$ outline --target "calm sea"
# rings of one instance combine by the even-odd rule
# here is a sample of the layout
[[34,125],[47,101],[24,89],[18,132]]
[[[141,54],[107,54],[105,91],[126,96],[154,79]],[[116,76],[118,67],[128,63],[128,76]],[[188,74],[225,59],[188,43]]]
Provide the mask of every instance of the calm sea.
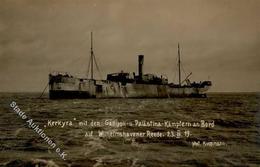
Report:
[[[33,93],[0,93],[0,166],[48,166],[52,167],[61,166],[81,167],[90,166],[131,166],[135,167],[162,166],[260,166],[260,93],[215,93],[209,94],[208,98],[157,99],[86,99],[64,100],[49,100],[46,96],[41,99],[37,98],[41,94]],[[191,123],[198,123],[202,126],[201,120],[211,123],[214,127],[168,127],[144,124],[135,125],[136,121],[143,121],[162,124],[166,121],[174,123],[182,122]],[[98,136],[100,131],[107,132],[142,132],[146,134],[142,137]],[[35,130],[29,127],[28,119],[33,120],[56,145],[53,149]],[[29,118],[23,119],[13,111],[10,104],[13,100],[24,113]],[[121,122],[121,126],[112,126],[116,121]],[[182,133],[180,137],[173,136],[178,131]],[[146,131],[154,132],[153,136],[148,136]],[[201,144],[193,147],[193,142]],[[103,123],[111,121],[110,126]],[[165,136],[158,137],[159,132]],[[62,150],[57,154],[57,148]],[[186,136],[182,136],[185,130]],[[172,136],[166,136],[169,132]],[[96,122],[91,125],[91,121]],[[65,155],[65,160],[61,159]]]

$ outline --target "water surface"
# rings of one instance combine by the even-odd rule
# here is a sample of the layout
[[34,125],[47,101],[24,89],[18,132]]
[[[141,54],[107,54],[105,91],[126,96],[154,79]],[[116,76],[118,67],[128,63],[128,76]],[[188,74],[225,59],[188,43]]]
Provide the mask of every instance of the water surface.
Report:
[[[259,129],[260,125],[259,101],[260,95],[257,93],[227,93],[211,94],[206,98],[156,99],[85,99],[63,100],[49,100],[46,96],[42,99],[38,99],[39,94],[35,93],[0,93],[0,114],[0,166],[13,166],[39,164],[43,166],[72,166],[76,167],[85,166],[131,166],[135,167],[148,166],[258,166],[260,163],[260,133]],[[94,136],[85,137],[86,132],[102,130],[107,131],[111,130],[132,132],[137,131],[154,131],[165,132],[170,129],[159,127],[111,127],[107,126],[95,127],[84,126],[82,127],[77,126],[77,122],[85,120],[103,121],[108,119],[130,122],[136,120],[159,121],[181,121],[194,122],[202,120],[214,121],[214,128],[183,128],[182,130],[190,130],[192,136],[180,139],[163,137],[164,138],[130,138],[114,137],[110,138]],[[10,104],[14,100],[21,110],[25,112],[28,117],[32,118],[57,145],[67,153],[66,160],[62,160],[54,150],[36,133],[29,127],[25,120],[23,120],[11,109]],[[199,141],[203,142],[218,141],[224,142],[226,146],[206,147],[192,147],[191,141]],[[51,127],[47,126],[48,120],[57,121],[72,121],[74,125],[65,127],[55,126]],[[170,130],[177,130],[175,127]]]

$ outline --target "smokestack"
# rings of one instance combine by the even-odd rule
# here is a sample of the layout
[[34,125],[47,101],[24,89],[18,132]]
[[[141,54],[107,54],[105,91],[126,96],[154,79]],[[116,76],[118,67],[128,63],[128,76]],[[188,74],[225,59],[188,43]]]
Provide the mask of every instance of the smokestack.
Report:
[[139,67],[138,65],[139,78],[142,79],[143,71],[144,55],[140,55],[139,54],[138,59]]

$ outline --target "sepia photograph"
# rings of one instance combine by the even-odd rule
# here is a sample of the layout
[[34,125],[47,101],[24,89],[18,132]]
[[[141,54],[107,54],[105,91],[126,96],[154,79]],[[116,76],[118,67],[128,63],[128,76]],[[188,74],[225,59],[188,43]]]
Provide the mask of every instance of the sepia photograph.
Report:
[[0,0],[0,167],[213,167],[217,166],[254,167],[260,166],[260,9],[260,0]]

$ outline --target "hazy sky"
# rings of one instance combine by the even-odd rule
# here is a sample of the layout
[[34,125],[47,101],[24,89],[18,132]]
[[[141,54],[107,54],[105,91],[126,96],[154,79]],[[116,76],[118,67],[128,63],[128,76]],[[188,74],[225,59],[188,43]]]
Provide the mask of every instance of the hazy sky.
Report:
[[260,91],[260,0],[83,0],[0,0],[0,91],[42,91],[48,81],[48,73],[52,71],[65,71],[82,76],[86,73],[90,54],[90,31],[94,32],[94,51],[102,69],[103,79],[107,73],[118,72],[122,70],[132,72],[137,71],[137,54],[145,54],[144,73],[150,73],[163,74],[167,75],[170,81],[177,81],[176,72],[177,44],[180,43],[181,47],[183,66],[186,73],[193,72],[191,80],[212,80],[214,85],[211,91]]

